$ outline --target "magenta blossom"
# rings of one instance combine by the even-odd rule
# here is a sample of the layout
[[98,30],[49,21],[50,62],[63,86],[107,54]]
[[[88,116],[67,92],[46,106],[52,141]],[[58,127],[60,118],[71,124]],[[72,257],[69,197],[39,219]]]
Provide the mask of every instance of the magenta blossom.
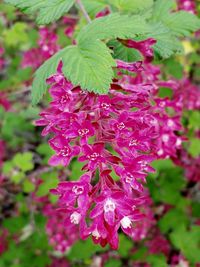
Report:
[[34,68],[32,69],[37,69],[42,63],[53,55],[59,50],[59,46],[57,43],[57,36],[54,32],[54,31],[49,29],[45,27],[41,27],[39,31],[39,35],[40,37],[38,41],[38,46],[37,48],[33,48],[25,52],[24,51],[22,62],[21,64],[23,68],[30,67]]
[[[49,108],[41,113],[42,119],[35,123],[45,126],[44,135],[50,133],[55,136],[48,142],[55,152],[48,162],[53,166],[59,165],[68,166],[73,157],[84,163],[82,170],[86,173],[76,182],[62,182],[52,192],[59,196],[59,206],[66,214],[65,224],[76,224],[79,228],[80,237],[84,239],[91,235],[94,242],[103,245],[109,244],[115,250],[118,246],[118,232],[120,228],[134,240],[140,240],[146,237],[149,230],[154,223],[153,215],[150,207],[151,201],[145,188],[146,178],[148,174],[155,171],[151,166],[152,162],[159,158],[173,157],[180,148],[184,140],[181,122],[181,108],[176,106],[173,99],[158,97],[159,85],[160,81],[158,67],[152,66],[149,62],[153,52],[152,47],[155,41],[150,39],[141,42],[131,42],[146,58],[145,63],[128,63],[118,60],[117,72],[119,77],[112,82],[108,95],[99,95],[81,90],[80,86],[74,86],[64,76],[62,72],[62,64],[60,63],[56,74],[50,77],[47,81],[51,86],[49,91],[52,98]],[[178,86],[175,87],[173,82],[164,81],[163,84],[171,85],[174,95],[178,94]],[[123,73],[121,69],[134,71],[134,75]]]
[[49,161],[49,164],[53,166],[60,165],[67,166],[72,158],[80,153],[80,150],[78,146],[71,146],[68,140],[65,139],[61,136],[59,136],[54,138],[49,141],[50,146],[55,150],[56,154],[51,157]]

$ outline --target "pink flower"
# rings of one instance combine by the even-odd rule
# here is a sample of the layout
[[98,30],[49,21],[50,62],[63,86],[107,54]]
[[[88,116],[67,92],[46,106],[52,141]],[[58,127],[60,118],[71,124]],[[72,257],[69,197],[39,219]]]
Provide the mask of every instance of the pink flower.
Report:
[[196,14],[197,10],[196,12],[196,4],[194,0],[178,0],[178,7],[181,11],[182,10],[195,14]]
[[75,18],[73,18],[66,16],[64,18],[63,16],[63,21],[64,25],[66,25],[65,31],[64,32],[68,38],[72,38],[73,35],[76,27],[77,21],[77,19]]
[[8,99],[7,98],[6,94],[5,94],[2,92],[0,92],[0,106],[2,106],[6,112],[7,111],[11,108],[11,105]]
[[142,61],[141,61],[130,63],[125,62],[121,60],[117,60],[117,68],[126,70],[131,72],[135,72],[142,71],[143,69],[142,65]]
[[139,50],[144,57],[146,61],[147,62],[151,62],[153,58],[153,48],[150,46],[153,46],[156,42],[156,40],[152,38],[150,38],[148,39],[143,41],[139,41],[129,40],[123,41],[123,42],[127,47],[132,48]]
[[109,8],[105,8],[105,9],[101,11],[96,14],[96,18],[102,17],[106,16],[110,14],[110,12]]
[[74,207],[78,202],[78,207],[80,207],[80,208],[87,203],[89,199],[89,195],[88,195],[91,189],[91,187],[89,183],[90,181],[90,175],[86,175],[85,173],[80,179],[80,181],[76,182],[62,182],[58,185],[57,189],[52,189],[51,192],[55,194],[60,196],[60,200],[66,207],[70,206]]
[[49,142],[52,148],[55,150],[56,154],[57,155],[54,155],[50,158],[49,163],[50,165],[55,166],[60,165],[67,166],[73,157],[78,155],[80,152],[80,150],[78,146],[72,146],[70,145],[68,140],[63,138],[60,136],[57,137],[52,139]]
[[98,165],[106,162],[105,156],[104,145],[103,143],[97,143],[92,146],[88,145],[83,145],[82,149],[83,153],[83,156],[79,157],[79,161],[88,161],[87,168],[92,171],[96,169]]

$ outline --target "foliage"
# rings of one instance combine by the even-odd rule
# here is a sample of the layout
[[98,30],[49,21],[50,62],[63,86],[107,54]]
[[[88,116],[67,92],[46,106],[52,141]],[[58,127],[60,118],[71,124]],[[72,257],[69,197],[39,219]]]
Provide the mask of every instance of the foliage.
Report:
[[[200,150],[199,131],[200,116],[198,103],[199,89],[199,70],[200,60],[199,33],[194,34],[200,27],[199,11],[200,7],[191,5],[191,10],[182,10],[181,1],[165,0],[81,0],[92,21],[88,23],[77,1],[71,0],[6,0],[0,4],[0,267],[53,267],[126,266],[171,267],[186,266],[198,267],[200,263],[200,236],[199,159]],[[182,131],[175,130],[176,137],[185,136],[182,148],[176,149],[174,144],[168,149],[174,152],[164,159],[155,160],[152,164],[156,171],[148,175],[144,190],[148,195],[149,202],[140,209],[147,208],[149,222],[140,218],[141,229],[135,221],[134,228],[143,231],[144,238],[139,239],[127,237],[120,229],[118,250],[114,250],[107,246],[94,245],[95,237],[88,238],[89,232],[79,241],[77,225],[70,228],[66,217],[68,211],[64,210],[55,211],[59,206],[58,197],[49,192],[61,182],[77,182],[85,172],[85,164],[74,158],[68,167],[58,166],[49,166],[48,161],[56,153],[49,147],[47,137],[41,137],[41,128],[34,125],[39,113],[44,112],[44,107],[49,107],[50,97],[46,80],[56,73],[58,65],[62,59],[64,76],[74,85],[74,92],[80,95],[92,94],[106,95],[110,90],[110,85],[126,75],[135,82],[138,77],[138,88],[141,81],[135,72],[130,71],[130,65],[125,69],[118,71],[119,60],[134,64],[141,60],[145,70],[144,74],[147,85],[152,84],[152,77],[160,76],[156,82],[159,98],[179,103],[179,95],[184,99],[183,110],[181,111]],[[147,50],[127,46],[127,39],[138,43],[154,38],[157,42],[147,46]],[[116,100],[122,90],[118,88],[114,101],[122,108],[122,101]],[[119,184],[118,175],[113,171],[110,179]],[[93,181],[94,185],[100,176],[96,170]],[[84,106],[82,113],[93,104],[89,102]],[[178,115],[169,108],[168,113],[172,117]],[[152,105],[155,105],[155,94],[152,90]],[[107,143],[107,150],[112,153],[111,144]],[[88,139],[90,145],[95,141],[93,136]],[[41,103],[36,107],[31,107],[31,98],[34,105]],[[137,91],[133,91],[133,104]],[[104,118],[108,122],[107,112]],[[149,58],[145,53],[152,53]],[[79,108],[79,101],[74,108]],[[98,125],[91,125],[97,130]],[[130,98],[124,103],[128,105]],[[146,99],[145,106],[149,103]],[[142,118],[141,114],[136,118]],[[90,223],[90,217],[86,223]],[[137,128],[141,130],[141,125]],[[58,247],[62,243],[63,247]],[[159,69],[160,73],[155,72]]]

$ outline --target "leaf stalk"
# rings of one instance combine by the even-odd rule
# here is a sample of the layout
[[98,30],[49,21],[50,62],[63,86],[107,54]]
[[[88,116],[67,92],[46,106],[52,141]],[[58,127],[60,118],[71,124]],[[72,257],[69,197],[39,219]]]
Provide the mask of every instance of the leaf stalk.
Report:
[[84,6],[81,0],[76,0],[76,2],[84,16],[88,23],[91,23],[92,20],[91,19]]

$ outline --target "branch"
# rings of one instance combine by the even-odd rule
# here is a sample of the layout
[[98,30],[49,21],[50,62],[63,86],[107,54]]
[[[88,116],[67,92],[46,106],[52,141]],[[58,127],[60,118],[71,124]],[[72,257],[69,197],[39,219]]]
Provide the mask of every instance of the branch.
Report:
[[81,0],[76,0],[76,2],[80,9],[86,19],[88,23],[91,23],[92,20],[91,19],[84,6]]

